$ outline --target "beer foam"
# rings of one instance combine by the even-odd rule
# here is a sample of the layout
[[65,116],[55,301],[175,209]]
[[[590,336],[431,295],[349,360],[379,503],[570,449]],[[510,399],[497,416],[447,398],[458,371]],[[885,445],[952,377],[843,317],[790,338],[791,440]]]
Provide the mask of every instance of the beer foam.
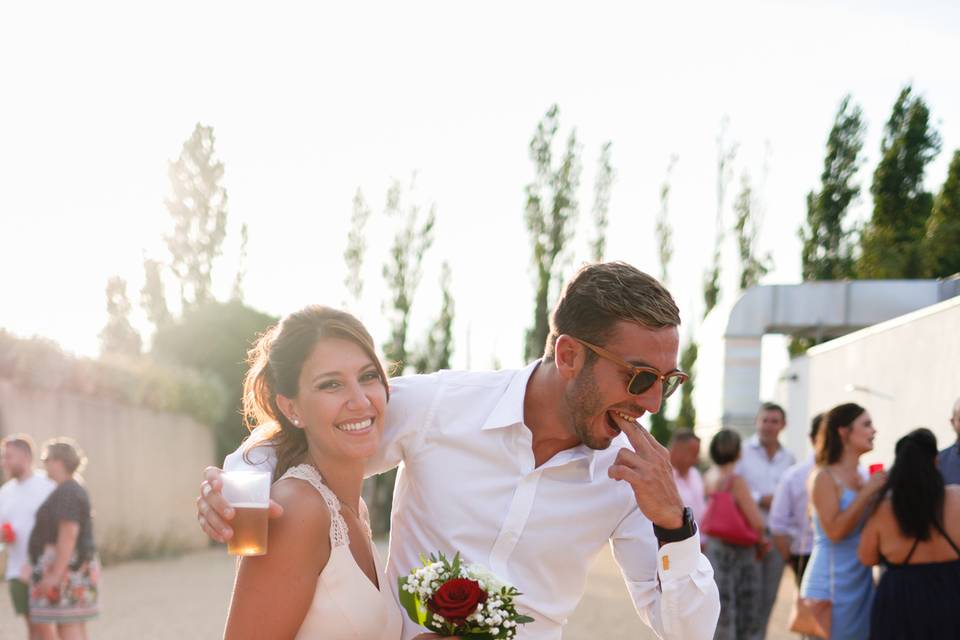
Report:
[[266,509],[269,507],[269,503],[237,502],[231,502],[230,506],[234,508],[243,508],[262,509]]

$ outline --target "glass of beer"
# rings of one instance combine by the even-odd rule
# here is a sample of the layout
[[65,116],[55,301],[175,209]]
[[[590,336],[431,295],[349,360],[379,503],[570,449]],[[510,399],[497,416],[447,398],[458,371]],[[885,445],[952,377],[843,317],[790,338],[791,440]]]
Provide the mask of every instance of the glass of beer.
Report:
[[236,512],[231,524],[234,534],[228,541],[228,553],[240,556],[258,556],[267,554],[268,511],[271,485],[271,476],[270,472],[250,471],[232,471],[221,474],[223,485],[222,495]]

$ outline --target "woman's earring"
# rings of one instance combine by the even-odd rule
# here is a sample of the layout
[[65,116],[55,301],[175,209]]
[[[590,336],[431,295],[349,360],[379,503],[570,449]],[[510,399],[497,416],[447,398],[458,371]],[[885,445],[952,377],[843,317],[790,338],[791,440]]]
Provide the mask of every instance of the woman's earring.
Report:
[[300,422],[299,419],[295,418],[292,421],[295,427],[296,426],[300,426]]

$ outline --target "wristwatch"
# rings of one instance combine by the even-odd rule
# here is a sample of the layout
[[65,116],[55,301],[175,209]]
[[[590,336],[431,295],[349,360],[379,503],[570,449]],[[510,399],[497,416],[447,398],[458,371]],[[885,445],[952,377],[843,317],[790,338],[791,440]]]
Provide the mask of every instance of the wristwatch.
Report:
[[665,529],[653,524],[654,533],[659,542],[662,544],[682,541],[692,537],[697,531],[697,526],[689,507],[683,507],[683,523],[679,528],[671,529]]

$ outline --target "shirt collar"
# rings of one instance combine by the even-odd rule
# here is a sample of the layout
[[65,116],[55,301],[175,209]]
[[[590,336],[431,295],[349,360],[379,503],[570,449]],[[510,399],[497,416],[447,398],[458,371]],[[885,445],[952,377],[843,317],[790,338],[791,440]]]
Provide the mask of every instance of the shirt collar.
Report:
[[[500,399],[487,417],[480,430],[489,430],[515,426],[524,425],[524,402],[527,386],[533,373],[540,364],[538,360],[531,363],[523,369],[515,371],[511,380]],[[567,464],[576,460],[582,459],[586,460],[590,480],[594,480],[597,462],[597,451],[580,444],[575,447],[558,453],[555,457],[561,457],[559,464]]]
[[[755,449],[759,449],[763,450],[764,455],[767,455],[764,447],[761,443],[757,434],[753,434],[747,441],[747,445]],[[784,449],[783,445],[778,442],[778,447],[774,454],[773,458],[770,460],[773,460],[782,455]]]
[[540,363],[539,359],[520,370],[515,371],[513,377],[496,405],[487,417],[483,425],[482,430],[494,429],[523,424],[525,394],[527,385],[532,374]]

